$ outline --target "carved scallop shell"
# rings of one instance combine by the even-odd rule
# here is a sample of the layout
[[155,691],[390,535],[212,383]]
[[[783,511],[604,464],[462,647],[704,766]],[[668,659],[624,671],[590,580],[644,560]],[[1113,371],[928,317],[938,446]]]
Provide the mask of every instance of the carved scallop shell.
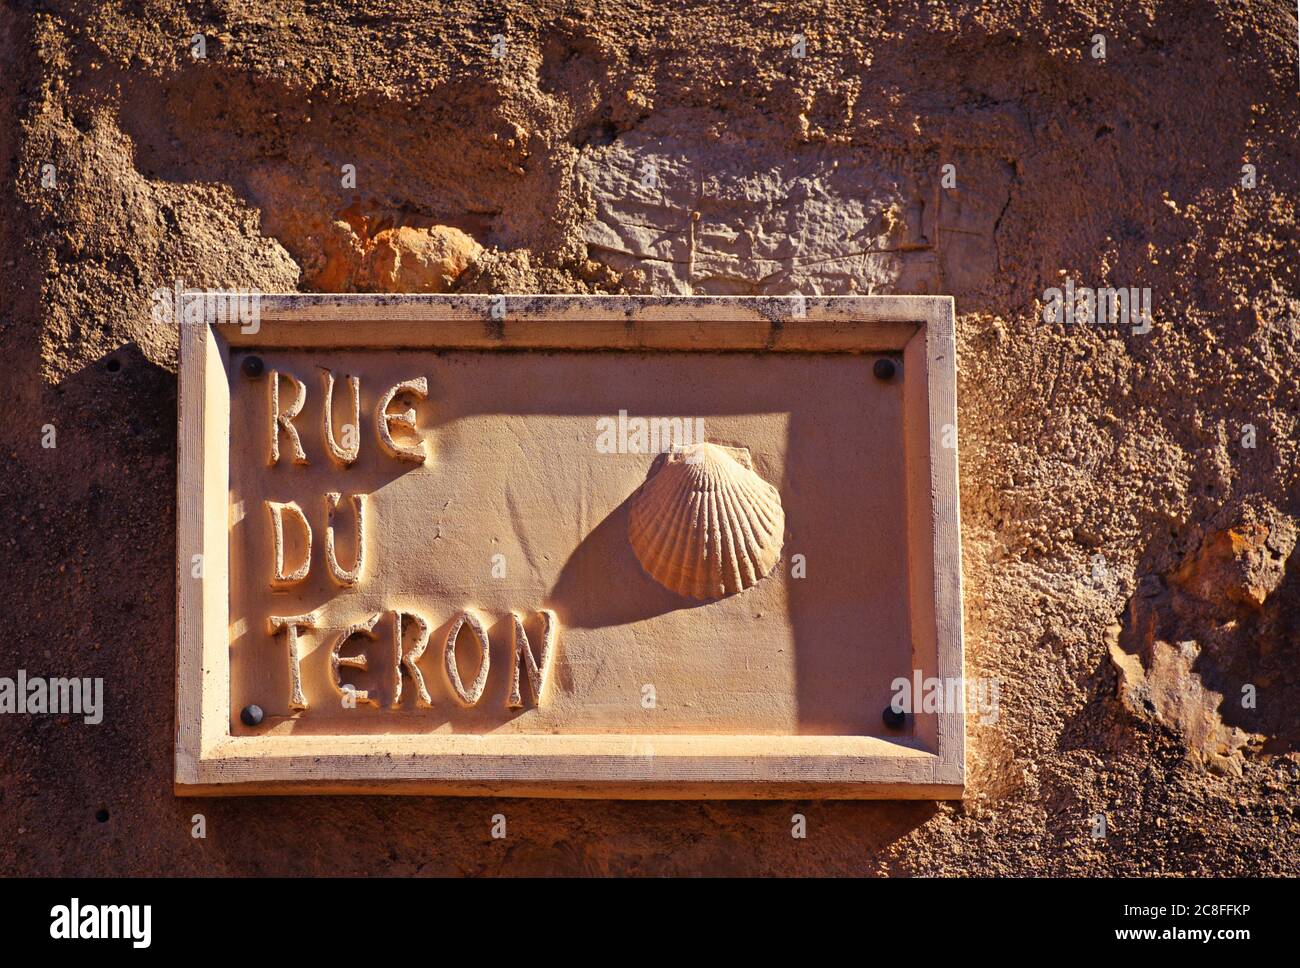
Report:
[[661,460],[633,498],[630,508],[629,541],[643,569],[661,585],[679,594],[699,599],[717,599],[747,590],[771,572],[780,555],[784,532],[784,514],[778,490],[755,473],[748,449],[705,443],[675,448]]

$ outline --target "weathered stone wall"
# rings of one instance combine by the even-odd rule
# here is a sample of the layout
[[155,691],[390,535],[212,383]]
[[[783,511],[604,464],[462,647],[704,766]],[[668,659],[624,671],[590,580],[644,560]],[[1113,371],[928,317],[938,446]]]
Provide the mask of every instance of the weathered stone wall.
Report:
[[[3,617],[9,643],[0,672],[105,677],[108,711],[98,727],[67,718],[0,716],[0,872],[47,873],[1300,873],[1300,554],[1296,550],[1300,327],[1300,164],[1295,13],[1284,3],[990,3],[969,11],[928,4],[656,4],[629,2],[316,4],[154,3],[130,7],[69,2],[0,10],[0,156],[9,179],[0,231],[5,300],[0,304]],[[998,721],[970,724],[970,790],[964,803],[648,803],[358,798],[175,800],[170,793],[173,712],[176,330],[151,319],[152,291],[184,285],[262,289],[769,294],[940,292],[957,296],[968,673],[1001,682]],[[1073,284],[1150,288],[1152,329],[1043,321],[1047,289]],[[507,814],[509,837],[490,839],[492,814]],[[808,817],[807,839],[790,837],[792,813]],[[207,815],[208,838],[191,838],[192,814]],[[205,59],[190,56],[193,34],[205,35]],[[1095,815],[1106,814],[1107,837],[1091,837]]]

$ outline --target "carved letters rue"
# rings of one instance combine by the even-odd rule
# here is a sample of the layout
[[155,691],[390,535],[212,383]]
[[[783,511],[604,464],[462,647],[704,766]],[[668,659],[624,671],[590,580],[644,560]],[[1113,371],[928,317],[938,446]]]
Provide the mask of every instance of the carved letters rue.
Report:
[[[337,631],[322,628],[318,611],[295,615],[269,615],[266,632],[282,644],[289,668],[288,708],[295,713],[311,708],[303,688],[303,637],[329,633],[329,673],[336,695],[347,709],[380,704],[368,691],[343,683],[343,669],[370,670],[372,654],[392,671],[392,709],[401,706],[404,675],[411,680],[417,708],[430,708],[433,701],[420,663],[434,627],[426,617],[408,608],[392,609],[390,646],[348,656],[341,653],[356,639],[380,640],[381,611],[372,613]],[[307,581],[311,569],[314,533],[310,518],[314,511],[324,523],[324,559],[331,582],[341,589],[357,588],[367,579],[367,528],[371,509],[370,494],[354,493],[345,496],[352,531],[350,563],[341,562],[335,539],[336,516],[345,497],[341,491],[327,491],[316,508],[304,508],[295,501],[264,500],[272,550],[267,579],[272,590],[286,590]],[[453,617],[440,647],[437,665],[458,705],[468,708],[477,705],[484,696],[490,672],[490,645],[485,623],[473,609],[465,608]],[[424,440],[420,438],[415,409],[390,410],[404,398],[427,399],[428,381],[422,376],[396,383],[381,395],[373,418],[380,450],[393,460],[423,464],[430,458]],[[558,619],[553,611],[539,610],[541,639],[535,652],[520,614],[512,612],[512,667],[507,708],[525,708],[521,682],[525,671],[534,704],[543,705],[558,632]],[[307,401],[307,384],[286,370],[269,372],[269,465],[279,465],[283,454],[292,465],[311,466],[297,423]],[[322,367],[324,450],[340,471],[355,463],[360,455],[361,379],[347,376],[350,421],[336,431],[333,418],[335,379],[331,371]],[[477,672],[470,683],[462,681],[456,649],[462,630],[467,628],[477,659]],[[296,564],[288,563],[290,528],[299,536]],[[405,650],[403,637],[412,626],[416,631],[415,645]],[[407,439],[396,439],[394,430]]]

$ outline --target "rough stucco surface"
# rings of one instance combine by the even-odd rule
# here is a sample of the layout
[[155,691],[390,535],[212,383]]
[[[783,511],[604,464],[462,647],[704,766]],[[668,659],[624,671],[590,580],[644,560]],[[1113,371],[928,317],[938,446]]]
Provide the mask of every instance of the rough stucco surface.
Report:
[[[1300,163],[1295,14],[1285,3],[991,3],[975,11],[909,3],[659,5],[588,0],[567,4],[373,3],[155,3],[43,3],[39,12],[0,10],[0,158],[9,183],[0,220],[0,409],[4,656],[0,674],[104,676],[108,711],[99,727],[60,717],[0,716],[0,873],[15,873],[1264,874],[1300,874],[1300,554],[1295,549],[1300,429]],[[272,290],[365,288],[376,235],[402,226],[484,250],[450,286],[464,292],[953,293],[959,313],[962,520],[969,675],[1000,679],[999,720],[969,725],[969,793],[963,803],[708,803],[349,798],[178,800],[171,795],[174,648],[175,330],[150,321],[151,291],[175,284]],[[1043,292],[1070,276],[1077,284],[1151,287],[1153,330],[1044,323]],[[190,59],[188,37],[206,34],[207,60]],[[508,816],[508,838],[490,839],[492,814]],[[357,189],[339,188],[341,165],[356,164]],[[807,815],[807,839],[790,837],[792,813]],[[1106,61],[1088,56],[1096,32],[1107,35]],[[206,814],[208,838],[191,838],[191,815]],[[42,425],[56,425],[58,448],[40,447]],[[44,163],[57,166],[57,189],[40,187]],[[508,38],[505,59],[489,56],[494,33]],[[793,34],[807,35],[807,57],[790,55]],[[1089,836],[1097,813],[1109,820],[1105,839]],[[1257,707],[1241,709],[1242,686],[1256,687]],[[956,165],[956,188],[938,184],[946,163]],[[1258,185],[1241,187],[1244,163],[1256,165]]]

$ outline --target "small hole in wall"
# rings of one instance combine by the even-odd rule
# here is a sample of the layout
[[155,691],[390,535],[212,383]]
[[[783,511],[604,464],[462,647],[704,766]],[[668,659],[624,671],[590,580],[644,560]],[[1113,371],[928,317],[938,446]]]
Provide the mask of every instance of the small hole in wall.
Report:
[[95,812],[95,819],[100,823],[106,823],[109,819],[109,811],[106,809],[101,808]]
[[120,371],[122,365],[120,360],[112,358],[106,362],[105,367],[108,372],[112,373],[116,373]]

